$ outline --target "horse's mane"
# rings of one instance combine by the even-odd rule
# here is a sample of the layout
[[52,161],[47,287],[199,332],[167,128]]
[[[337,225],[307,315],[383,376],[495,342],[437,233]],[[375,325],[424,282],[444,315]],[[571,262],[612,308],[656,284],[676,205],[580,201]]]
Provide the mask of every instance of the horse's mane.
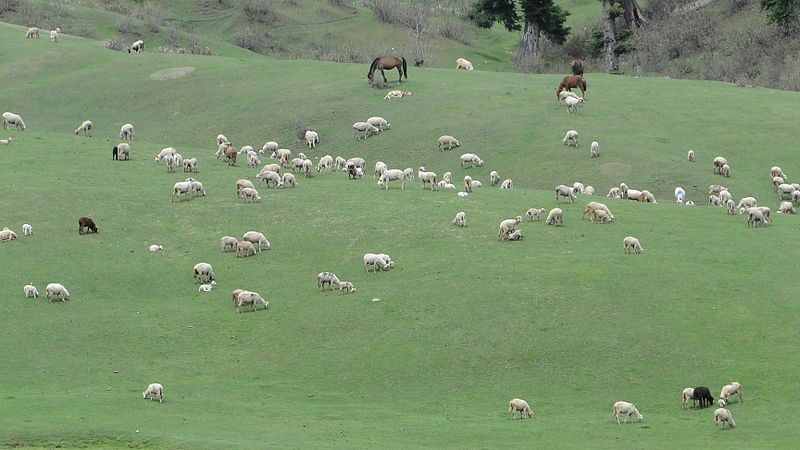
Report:
[[381,58],[380,57],[376,57],[372,62],[370,66],[370,68],[368,72],[368,77],[373,74],[379,61]]

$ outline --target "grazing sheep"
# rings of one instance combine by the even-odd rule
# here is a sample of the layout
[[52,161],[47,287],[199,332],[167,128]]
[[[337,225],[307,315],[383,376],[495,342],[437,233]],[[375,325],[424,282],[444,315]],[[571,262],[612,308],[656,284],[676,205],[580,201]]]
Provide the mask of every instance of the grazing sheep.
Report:
[[613,223],[613,217],[607,212],[601,209],[597,209],[592,212],[590,219],[592,223]]
[[0,241],[10,241],[18,239],[16,233],[4,226],[3,230],[0,230]]
[[404,174],[406,180],[411,181],[415,180],[414,179],[414,172],[412,168],[410,167],[407,168],[403,170]]
[[239,242],[236,238],[229,236],[223,236],[220,240],[220,251],[224,252],[229,251],[233,251],[237,249]]
[[727,190],[727,188],[723,186],[715,184],[711,184],[713,185],[709,185],[709,190],[708,194],[718,194],[723,190]]
[[800,190],[795,190],[792,194],[791,198],[792,202],[796,204],[800,203]]
[[705,386],[699,386],[694,388],[692,398],[694,400],[698,400],[700,408],[705,408],[706,406],[710,406],[714,404],[714,399],[710,392],[709,388]]
[[743,197],[739,202],[736,207],[740,211],[740,215],[744,213],[744,209],[749,208],[751,208],[757,206],[757,202],[755,198],[753,197]]
[[247,231],[243,236],[243,241],[248,241],[252,243],[256,246],[256,251],[260,252],[262,247],[268,250],[271,248],[271,244],[263,234],[259,232],[253,231]]
[[240,314],[241,307],[248,304],[253,306],[252,307],[253,312],[257,311],[256,305],[262,305],[264,310],[267,310],[269,307],[269,303],[261,297],[258,293],[254,292],[247,291],[239,292],[236,298],[236,308],[237,314]]
[[454,220],[453,218],[452,224],[461,227],[465,227],[466,225],[466,216],[465,212],[461,211],[456,214]]
[[198,291],[201,292],[209,292],[213,290],[216,286],[217,282],[212,280],[210,284],[203,284],[199,286]]
[[39,297],[39,293],[36,287],[31,284],[29,284],[24,286],[23,290],[26,298],[37,298]]
[[137,40],[129,47],[128,52],[129,53],[136,53],[140,54],[143,53],[145,45],[143,41],[141,40]]
[[163,159],[164,159],[166,170],[169,173],[175,173],[175,167],[179,166],[178,165],[178,164],[176,156],[167,154],[169,155],[165,155]]
[[277,149],[272,152],[270,157],[279,160],[281,167],[285,166],[289,164],[292,158],[292,154],[290,150],[286,149]]
[[544,212],[544,208],[531,208],[527,210],[526,215],[529,219],[529,221],[539,221],[541,217],[539,217],[542,212]]
[[178,201],[180,201],[179,195],[184,194],[188,198],[192,185],[192,181],[185,181],[183,182],[179,182],[175,183],[173,188],[173,192],[171,196],[171,201],[172,203],[177,196]]
[[437,181],[437,174],[434,172],[429,172],[425,170],[425,167],[419,167],[417,177],[422,183],[422,189],[425,189],[426,184],[430,184],[432,190],[438,190]]
[[49,303],[52,303],[53,298],[58,297],[62,302],[70,299],[70,295],[64,286],[60,283],[49,283],[46,287],[46,297]]
[[[438,139],[437,147],[439,151],[450,150],[453,148],[460,146],[460,142],[452,136],[448,135],[442,135]],[[447,148],[445,149],[445,145]]]
[[27,224],[23,224],[22,227],[23,235],[28,236],[32,235],[33,234],[33,230],[31,225],[26,223]]
[[466,153],[461,155],[460,159],[462,170],[467,162],[472,165],[472,168],[483,165],[483,161],[476,155],[472,153]]
[[198,171],[197,163],[197,159],[195,158],[191,158],[187,159],[183,159],[183,171],[186,172],[197,173]]
[[718,156],[714,158],[713,163],[713,173],[718,174],[716,173],[722,174],[722,170],[723,166],[728,164],[727,161],[724,157]]
[[271,141],[267,141],[262,147],[262,148],[259,152],[259,154],[264,154],[273,152],[279,148],[279,146],[277,142]]
[[196,180],[192,180],[191,182],[189,191],[196,196],[200,195],[205,196],[207,195],[207,192],[201,182],[200,182]]
[[546,219],[546,224],[556,226],[563,226],[563,212],[561,208],[554,208],[550,210],[550,211]]
[[126,123],[121,127],[119,135],[119,138],[125,140],[131,140],[134,136],[134,128],[132,124],[128,123]]
[[4,112],[2,116],[3,116],[3,128],[7,129],[9,124],[14,126],[18,131],[24,131],[26,128],[25,124],[20,115],[14,113],[8,112]]
[[694,162],[695,160],[695,154],[694,150],[690,149],[687,153],[687,158],[689,162]]
[[582,214],[582,220],[586,214],[593,215],[595,210],[601,210],[605,212],[609,219],[613,220],[614,216],[605,204],[598,202],[588,202],[585,210]]
[[368,266],[373,266],[373,272],[379,270],[381,271],[390,269],[394,264],[390,258],[384,258],[384,255],[371,253],[367,253],[363,255],[364,267],[365,272],[369,271],[368,270]]
[[152,400],[157,397],[160,403],[163,403],[163,386],[158,383],[152,383],[147,386],[146,390],[142,394],[144,399],[147,399],[150,395],[154,396],[150,399]]
[[724,408],[719,408],[714,411],[715,424],[715,428],[717,428],[721,422],[722,424],[722,428],[725,428],[726,421],[730,428],[734,428],[736,426],[730,411]]
[[329,169],[333,168],[334,160],[331,155],[325,155],[320,158],[318,162],[315,170],[319,173],[324,170],[327,173]]
[[471,193],[472,191],[472,178],[468,175],[466,176],[465,176],[463,180],[466,192]]
[[596,140],[591,143],[590,150],[590,157],[593,158],[599,157],[599,144]]
[[534,415],[534,414],[531,408],[528,403],[524,400],[518,398],[514,398],[509,401],[508,408],[507,419],[509,415],[516,421],[516,412],[519,411],[521,420],[526,414],[529,418]]
[[721,175],[726,178],[731,176],[730,171],[731,170],[729,165],[728,164],[724,164],[720,169],[720,175]]
[[522,221],[522,216],[518,216],[513,219],[507,219],[500,222],[498,234],[498,241],[502,240],[508,235],[515,230],[517,225]]
[[765,227],[768,223],[762,211],[755,207],[747,209],[748,214],[748,218],[747,227]]
[[342,284],[338,277],[334,274],[330,272],[320,272],[317,276],[317,284],[319,290],[325,290],[325,283],[332,291],[334,285],[339,286]]
[[214,276],[215,274],[211,265],[207,263],[197,263],[193,268],[193,276],[196,282],[206,282],[214,280]]
[[688,409],[688,404],[689,400],[692,400],[693,406],[695,405],[696,401],[693,397],[694,395],[694,389],[692,388],[685,388],[682,392],[682,409]]
[[58,27],[53,30],[50,31],[50,40],[53,44],[54,43],[58,42],[58,34],[61,30]]
[[388,169],[383,172],[380,176],[378,181],[378,185],[384,189],[388,189],[388,182],[394,180],[401,180],[401,189],[404,189],[405,179],[405,174],[403,170],[397,169]]
[[236,148],[232,146],[228,145],[225,149],[223,155],[223,160],[227,162],[229,166],[236,166],[238,152]]
[[612,409],[612,424],[615,419],[617,424],[620,424],[619,417],[620,414],[627,415],[625,423],[628,423],[632,415],[636,415],[638,422],[643,422],[643,416],[638,410],[634,404],[622,401],[617,401],[619,402],[614,403]]
[[587,195],[593,195],[595,194],[595,190],[592,185],[587,185],[585,188],[583,193]]
[[790,184],[789,184],[784,183],[777,186],[776,190],[779,195],[779,199],[783,199],[785,195],[791,197],[792,193],[796,190],[794,186]]
[[244,188],[248,188],[255,189],[255,188],[251,181],[244,179],[238,179],[235,184],[237,193],[242,189]]
[[579,135],[577,131],[573,130],[569,130],[566,134],[562,141],[563,144],[569,146],[571,142],[573,144],[574,144],[576,148],[579,147],[578,138],[579,140]]
[[743,400],[742,389],[740,383],[734,381],[729,384],[722,387],[718,403],[720,407],[722,407],[728,404],[729,400],[732,395],[738,394],[739,404],[740,407]]
[[523,234],[521,229],[517,229],[506,236],[505,236],[504,240],[507,241],[519,241],[523,239]]
[[341,294],[351,293],[355,293],[357,290],[354,286],[352,282],[346,281],[341,281],[339,285],[340,293]]
[[251,242],[245,241],[241,241],[237,244],[236,253],[236,257],[247,257],[255,254],[256,250],[255,246]]
[[[480,187],[482,187],[482,182],[481,182],[478,180],[472,180],[470,183],[471,190],[475,188]],[[446,183],[444,187],[448,186],[447,185]]]
[[130,160],[130,148],[129,144],[125,143],[121,143],[116,146],[112,148],[112,160]]
[[780,167],[776,166],[773,166],[770,171],[770,175],[772,178],[776,177],[780,177],[784,179],[784,181],[787,177]]
[[377,134],[381,131],[379,129],[367,122],[357,122],[353,124],[354,136],[357,140],[361,139],[358,133],[363,131],[364,135],[363,139],[366,139],[370,135]]
[[721,206],[722,206],[726,205],[728,200],[732,200],[732,196],[730,192],[726,189],[724,189],[719,192],[719,197]]
[[512,179],[508,178],[501,183],[499,189],[512,189],[513,187],[513,183]]
[[463,58],[458,58],[456,61],[457,65],[456,68],[457,70],[461,69],[470,71],[474,70],[473,66],[471,62]]
[[39,39],[40,37],[40,30],[36,27],[32,27],[27,30],[26,34],[26,38],[34,38]]
[[74,130],[74,134],[78,135],[82,132],[83,132],[85,136],[92,137],[92,129],[93,125],[91,121],[89,120],[84,120],[78,128]]
[[575,182],[574,184],[573,182],[573,193],[578,194],[583,194],[585,190],[585,187],[583,183],[579,182]]
[[736,210],[735,203],[732,199],[728,199],[724,205],[724,206],[727,210],[728,215],[734,215],[736,214]]
[[148,249],[151,252],[156,252],[164,249],[162,245],[153,244],[149,246]]
[[247,163],[248,167],[255,167],[261,165],[261,161],[258,157],[258,153],[255,153],[257,152],[251,150],[247,152]]
[[497,171],[491,171],[489,177],[490,175],[490,184],[493,186],[497,185],[500,181],[500,177]]
[[624,253],[629,253],[629,250],[637,254],[643,253],[644,249],[642,248],[638,239],[634,237],[629,236],[624,238],[623,242],[624,248]]
[[576,200],[576,196],[573,194],[573,190],[565,185],[557,185],[554,189],[555,193],[555,198],[558,202],[561,196],[566,197],[570,200],[570,203],[572,203]]
[[277,187],[282,184],[282,180],[281,176],[277,173],[272,171],[263,171],[256,175],[256,178],[259,179],[259,183],[264,182],[267,184],[268,188],[271,181],[273,183],[273,187]]
[[377,128],[378,128],[379,131],[383,131],[385,129],[389,129],[391,125],[388,121],[381,117],[369,117],[371,118],[367,119],[367,123]]
[[311,130],[307,130],[304,135],[306,143],[310,149],[311,149],[315,148],[318,143],[319,145],[319,136],[318,132]]
[[[791,214],[795,214],[796,210],[792,202],[784,201],[785,202],[781,202],[778,210],[777,213]],[[24,230],[24,225],[23,227],[23,232]]]
[[11,137],[6,138],[8,139],[4,139],[0,140],[0,146],[7,145],[8,145],[12,142],[13,138]]
[[568,114],[576,114],[576,116],[578,112],[577,105],[585,102],[584,98],[578,97],[569,96],[565,98],[564,97],[563,101],[566,106]]
[[346,160],[340,156],[337,156],[334,161],[334,166],[336,171],[346,171]]
[[155,156],[155,163],[158,163],[167,156],[174,156],[177,152],[175,148],[171,147],[166,147],[168,148],[163,148],[159,153],[159,154]]
[[708,198],[708,204],[712,206],[721,206],[722,203],[719,197],[715,195],[710,195]]
[[225,144],[229,144],[230,142],[226,136],[222,134],[218,134],[216,138],[216,141],[218,145]]
[[95,224],[91,218],[87,217],[82,217],[78,219],[79,230],[79,234],[84,234],[83,228],[87,228],[86,232],[88,235],[89,231],[94,233],[99,232]]
[[249,200],[251,202],[260,202],[261,198],[257,190],[249,187],[245,187],[238,191],[238,198],[243,199],[245,203]]
[[606,197],[611,198],[621,198],[621,190],[617,187],[612,187],[607,194]]
[[294,174],[290,173],[286,172],[288,173],[284,173],[281,182],[279,186],[280,187],[282,188],[291,186],[292,188],[296,188],[297,186],[297,182],[295,177]]
[[777,190],[777,186],[778,186],[785,183],[785,179],[781,177],[777,176],[772,178],[772,179],[773,188],[774,186]]

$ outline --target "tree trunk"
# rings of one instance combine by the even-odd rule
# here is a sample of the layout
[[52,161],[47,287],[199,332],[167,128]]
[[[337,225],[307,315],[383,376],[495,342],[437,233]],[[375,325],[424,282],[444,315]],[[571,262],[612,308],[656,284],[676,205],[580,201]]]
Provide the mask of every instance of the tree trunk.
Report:
[[618,59],[614,51],[616,44],[616,31],[614,22],[614,18],[610,16],[612,5],[611,0],[602,0],[603,39],[603,47],[602,51],[604,64],[606,72],[615,71],[618,67]]
[[626,24],[629,29],[633,26],[637,27],[641,27],[642,24],[646,22],[643,13],[636,0],[623,0],[624,17]]
[[523,35],[520,42],[517,57],[519,61],[530,61],[534,60],[538,57],[539,49],[540,29],[538,25],[532,22],[526,21],[524,28]]

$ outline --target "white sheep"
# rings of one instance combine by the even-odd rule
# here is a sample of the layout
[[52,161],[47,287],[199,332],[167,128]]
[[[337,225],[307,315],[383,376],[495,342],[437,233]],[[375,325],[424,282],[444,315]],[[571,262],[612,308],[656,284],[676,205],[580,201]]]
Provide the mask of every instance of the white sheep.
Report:
[[585,187],[583,183],[579,182],[575,182],[574,184],[573,182],[573,193],[578,194],[583,194],[585,190]]
[[638,410],[634,404],[627,402],[619,401],[614,403],[612,409],[612,424],[615,420],[617,424],[620,424],[619,417],[620,414],[627,416],[625,422],[625,424],[629,422],[632,415],[636,416],[638,422],[643,422],[643,416]]
[[354,286],[352,282],[346,281],[341,281],[339,285],[340,294],[353,293],[355,293],[357,290]]
[[130,145],[127,143],[119,143],[116,147],[117,154],[115,158],[112,149],[112,159],[123,160],[130,160]]
[[346,171],[346,160],[340,156],[336,156],[334,163],[336,172],[337,171]]
[[0,140],[0,146],[7,145],[9,145],[13,140],[13,138],[11,137],[6,138],[8,139],[4,139]]
[[569,146],[571,142],[573,144],[574,144],[576,148],[579,147],[578,138],[579,140],[579,135],[577,131],[573,130],[569,130],[566,134],[562,141],[563,144]]
[[482,182],[478,180],[472,180],[470,184],[471,189],[482,187]]
[[201,292],[209,292],[213,290],[216,286],[217,282],[212,280],[210,284],[203,284],[199,286],[198,291]]
[[407,168],[403,170],[406,180],[411,181],[415,180],[414,179],[414,170],[410,167]]
[[689,162],[694,162],[695,160],[695,154],[694,150],[690,149],[687,153],[687,158]]
[[380,131],[391,128],[391,124],[382,117],[371,117],[367,119],[367,123],[375,127]]
[[514,398],[509,401],[508,408],[507,419],[509,415],[516,421],[516,412],[519,411],[521,420],[526,414],[529,418],[534,415],[532,410],[527,401],[518,398]]
[[593,195],[595,194],[595,190],[592,185],[587,185],[585,188],[583,193],[587,195]]
[[729,384],[722,387],[719,398],[718,403],[720,407],[723,407],[729,403],[729,400],[732,395],[738,394],[739,405],[740,407],[743,400],[741,384],[738,382],[734,381]]
[[542,212],[544,212],[544,208],[531,208],[527,210],[526,215],[529,219],[529,221],[539,221],[541,217],[539,217]]
[[720,169],[720,175],[721,175],[727,178],[731,176],[731,170],[729,165],[728,164],[724,164]]
[[590,150],[590,157],[594,158],[599,157],[599,144],[596,140],[591,143]]
[[466,225],[466,216],[465,212],[461,211],[456,214],[454,220],[453,218],[452,224],[461,227],[465,227]]
[[341,282],[339,279],[334,273],[328,272],[320,272],[317,276],[317,284],[319,290],[325,290],[325,284],[327,284],[330,289],[333,289],[333,285],[340,286]]
[[715,195],[710,195],[708,198],[708,204],[712,206],[720,206],[723,204],[722,203],[719,197]]
[[563,91],[559,92],[559,102],[563,102],[566,98],[570,97],[575,98],[579,98],[579,96],[573,92],[564,90],[566,91]]
[[262,247],[268,250],[271,248],[271,244],[264,235],[265,234],[255,231],[249,231],[244,234],[242,240],[250,242],[254,244],[256,252],[261,252]]
[[513,183],[512,179],[508,178],[501,183],[499,189],[512,189],[513,187]]
[[296,188],[297,186],[297,182],[295,177],[294,174],[290,173],[286,172],[288,173],[284,173],[281,182],[279,186],[280,187],[282,188],[291,186],[292,188]]
[[261,165],[261,161],[258,156],[257,152],[250,150],[252,151],[248,151],[247,156],[247,163],[248,167],[255,167]]
[[286,149],[277,149],[272,152],[270,157],[276,159],[280,161],[281,167],[289,164],[292,158],[292,154],[290,150]]
[[401,189],[404,189],[405,179],[405,174],[403,170],[397,169],[388,169],[383,172],[380,176],[378,181],[378,185],[384,189],[388,189],[388,182],[395,180],[400,180],[401,184]]
[[456,68],[457,70],[461,69],[470,71],[474,70],[474,68],[471,62],[463,58],[458,58],[456,61],[457,65]]
[[393,263],[389,257],[389,259],[385,258],[381,254],[367,253],[363,255],[364,267],[364,271],[367,272],[368,270],[368,266],[373,266],[373,272],[380,270],[387,270],[393,266]]
[[267,184],[268,188],[271,181],[273,183],[273,187],[277,187],[282,184],[282,180],[281,176],[277,173],[272,171],[263,171],[256,175],[256,177],[259,181],[259,183],[264,182]]
[[137,40],[129,47],[128,52],[129,53],[136,53],[140,54],[143,53],[145,45],[143,41],[141,40]]
[[732,200],[732,196],[728,189],[722,189],[719,193],[720,202],[722,206],[723,206],[727,204],[728,200]]
[[387,165],[383,162],[378,160],[375,164],[373,178],[375,178],[383,174],[383,172],[387,170],[388,169]]
[[497,185],[500,181],[501,177],[499,176],[498,172],[494,170],[490,172],[490,183],[492,186]]
[[236,253],[236,257],[248,257],[256,254],[256,248],[251,242],[245,241],[241,241],[237,244]]
[[716,173],[723,174],[721,173],[723,166],[728,164],[726,158],[719,156],[718,156],[714,158],[713,163],[713,173],[718,174]]
[[478,167],[483,165],[483,160],[475,154],[471,153],[466,153],[461,155],[460,159],[462,170],[467,162],[472,165],[472,168]]
[[724,205],[724,206],[727,210],[728,215],[735,215],[736,213],[736,208],[735,203],[732,199],[728,199]]
[[694,388],[685,388],[682,392],[682,409],[688,409],[688,403],[690,399],[693,403],[693,407],[696,403],[696,401],[694,398]]
[[784,179],[784,181],[787,177],[786,175],[779,166],[773,166],[770,171],[770,175],[772,178],[776,177],[780,177]]
[[582,219],[588,214],[592,216],[596,210],[601,210],[605,212],[609,220],[606,220],[609,222],[613,220],[614,216],[605,204],[598,202],[588,202],[585,210],[582,214]]
[[624,237],[623,244],[623,248],[625,253],[629,253],[630,250],[637,254],[643,253],[644,249],[642,248],[638,239],[632,236]]
[[311,130],[307,130],[304,135],[307,146],[311,149],[315,148],[319,141],[320,140],[318,132]]
[[429,172],[425,170],[425,167],[419,167],[417,177],[422,183],[422,189],[425,189],[426,184],[430,184],[432,190],[438,190],[437,181],[437,174],[434,172]]
[[215,274],[211,265],[207,263],[197,263],[193,268],[193,276],[196,281],[203,282],[207,282],[213,280]]
[[53,44],[54,43],[58,42],[58,33],[61,32],[60,28],[58,27],[53,30],[50,31],[50,40]]
[[621,198],[621,190],[617,187],[612,187],[607,194],[606,197],[611,198]]
[[33,234],[33,230],[31,225],[26,223],[27,224],[23,224],[22,227],[23,235],[28,236],[32,235]]
[[9,124],[14,126],[18,131],[24,131],[26,127],[25,124],[20,115],[13,113],[9,112],[5,112],[2,114],[3,120],[3,128],[7,129]]
[[179,202],[180,200],[179,194],[185,194],[187,199],[191,190],[192,185],[192,181],[186,181],[182,182],[178,182],[174,184],[173,191],[171,198],[171,203],[177,198]]
[[352,158],[351,158],[346,161],[346,165],[353,165],[354,167],[364,169],[366,165],[366,161],[364,158],[358,157],[354,157]]
[[377,134],[381,131],[379,129],[367,122],[357,122],[353,124],[354,136],[357,140],[361,139],[358,133],[363,132],[364,134],[364,139],[373,134]]
[[792,194],[791,198],[792,202],[796,204],[800,203],[800,190],[795,190]]
[[721,422],[722,424],[722,428],[725,428],[726,421],[730,428],[734,428],[736,426],[730,411],[722,407],[717,409],[714,413],[715,423],[715,428],[717,428]]
[[791,214],[795,214],[796,210],[792,202],[784,201],[785,202],[781,202],[778,210],[777,213]]
[[91,121],[89,120],[84,120],[78,128],[74,130],[74,134],[78,135],[82,132],[83,132],[85,136],[91,137],[92,135],[92,129],[93,125]]
[[223,236],[220,240],[220,251],[224,252],[228,251],[232,251],[236,250],[237,246],[238,246],[239,242],[236,238],[229,236]]
[[563,212],[561,208],[554,208],[550,210],[546,219],[546,224],[556,226],[563,226]]
[[519,241],[523,239],[523,234],[521,229],[517,229],[505,236],[504,240],[507,241]]
[[147,386],[146,390],[142,394],[144,399],[147,399],[151,395],[153,396],[151,400],[157,397],[160,403],[163,403],[163,386],[158,383],[152,383]]
[[39,297],[39,293],[37,289],[34,285],[30,284],[24,286],[23,290],[26,298],[37,298]]
[[319,159],[315,170],[319,173],[323,171],[327,173],[329,169],[333,168],[334,160],[331,155],[325,155]]
[[121,127],[119,135],[119,138],[125,140],[131,140],[134,136],[134,128],[132,124],[128,123],[126,123]]
[[3,230],[0,230],[0,241],[12,241],[17,239],[17,237],[16,233],[4,226]]
[[177,161],[175,156],[170,154],[166,154],[162,159],[164,160],[165,166],[167,172],[170,173],[174,172],[176,167],[178,166]]
[[791,184],[784,183],[777,186],[776,190],[779,195],[779,198],[783,199],[784,196],[788,196],[791,197],[792,193],[796,190],[794,186]]
[[507,219],[500,222],[498,234],[498,242],[504,238],[516,229],[516,226],[521,223],[522,219],[521,215],[513,219]]
[[566,186],[562,184],[555,187],[554,190],[555,194],[555,198],[558,202],[561,196],[566,197],[570,200],[570,203],[572,203],[577,199],[573,192],[573,189]]
[[32,27],[27,30],[26,34],[26,38],[34,38],[39,39],[40,37],[40,30],[36,27]]
[[66,288],[60,283],[49,283],[46,287],[46,297],[48,302],[52,303],[53,298],[58,297],[62,301],[66,301],[70,299],[70,295]]
[[237,195],[239,199],[243,199],[245,203],[249,200],[252,204],[252,202],[260,202],[261,198],[257,190],[253,188],[249,187],[245,187],[239,190]]
[[177,153],[176,149],[172,147],[162,148],[158,155],[155,156],[155,162],[158,163],[168,155],[173,156]]
[[472,178],[468,175],[464,177],[463,182],[464,182],[465,190],[468,194],[472,192]]
[[269,303],[261,297],[259,293],[248,291],[243,291],[238,293],[236,300],[236,308],[237,314],[240,314],[241,307],[248,304],[252,306],[252,310],[253,312],[257,311],[256,306],[260,304],[263,308],[265,310],[269,309]]
[[314,175],[312,175],[313,162],[309,159],[304,159],[301,168],[305,178],[310,178]]
[[273,152],[279,148],[279,146],[277,142],[271,141],[267,141],[262,147],[262,148],[259,152],[259,154],[264,154]]
[[586,101],[581,97],[575,97],[569,96],[563,99],[563,101],[567,108],[567,112],[571,114],[578,114],[577,105]]
[[151,252],[156,252],[164,249],[162,245],[153,244],[149,246],[148,249]]
[[[439,151],[450,150],[453,148],[460,146],[460,142],[452,136],[448,135],[444,135],[439,137],[437,142],[437,147]],[[445,149],[445,145],[447,148]]]
[[743,197],[739,202],[735,208],[739,209],[740,214],[744,214],[746,208],[751,208],[757,206],[757,200],[753,197]]
[[191,182],[190,180],[190,187],[189,191],[196,196],[200,195],[205,196],[207,195],[207,192],[204,187],[202,183],[196,180],[192,180]]

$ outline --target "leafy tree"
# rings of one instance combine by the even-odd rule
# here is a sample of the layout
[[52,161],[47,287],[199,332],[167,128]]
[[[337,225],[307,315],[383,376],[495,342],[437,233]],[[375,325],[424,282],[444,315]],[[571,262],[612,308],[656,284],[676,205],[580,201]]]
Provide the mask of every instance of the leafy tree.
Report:
[[797,14],[798,6],[800,6],[800,0],[759,0],[761,9],[766,11],[767,18],[770,23],[774,23],[786,29],[792,25],[797,23]]

